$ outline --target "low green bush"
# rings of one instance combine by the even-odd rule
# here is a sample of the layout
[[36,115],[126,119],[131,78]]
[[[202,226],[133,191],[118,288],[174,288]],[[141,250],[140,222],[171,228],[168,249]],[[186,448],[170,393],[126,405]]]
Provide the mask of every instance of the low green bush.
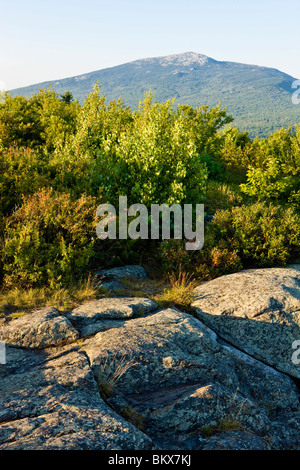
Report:
[[258,202],[248,206],[243,205],[217,211],[212,222],[205,226],[205,237],[203,249],[191,252],[185,250],[184,242],[180,240],[164,240],[158,248],[158,252],[164,273],[178,272],[182,270],[193,274],[197,279],[208,280],[218,276],[235,272],[243,268],[258,267],[268,267],[286,264],[299,256],[300,246],[300,218],[294,209]]
[[223,242],[229,250],[235,250],[240,258],[244,267],[257,267],[279,265],[283,265],[298,256],[300,245],[300,217],[292,207],[288,208],[276,205],[258,202],[248,206],[235,207],[230,210],[217,211],[213,220],[212,226],[213,238],[220,243]]
[[218,243],[209,232],[205,238],[204,246],[201,250],[192,252],[186,250],[183,241],[179,240],[166,240],[161,243],[158,249],[158,254],[164,275],[171,275],[175,272],[178,276],[181,271],[188,273],[196,279],[206,281],[225,274],[233,273],[242,269],[242,264],[236,250],[229,248],[222,242]]
[[67,285],[75,278],[80,276],[85,270],[94,252],[94,241],[96,222],[96,203],[94,198],[83,195],[80,199],[72,201],[69,194],[57,194],[53,190],[42,189],[41,191],[24,199],[23,205],[8,218],[5,227],[2,254],[4,285],[9,286],[17,285],[29,287],[43,284],[51,287]]
[[235,206],[243,205],[242,204],[243,199],[240,193],[239,189],[234,186],[214,181],[208,181],[204,203],[205,213],[210,214],[214,214],[217,210],[224,209],[229,209]]
[[0,149],[0,214],[3,216],[9,215],[15,207],[22,204],[22,195],[27,196],[36,192],[42,187],[50,186],[46,159],[42,153],[34,149],[23,147],[11,147],[8,149]]

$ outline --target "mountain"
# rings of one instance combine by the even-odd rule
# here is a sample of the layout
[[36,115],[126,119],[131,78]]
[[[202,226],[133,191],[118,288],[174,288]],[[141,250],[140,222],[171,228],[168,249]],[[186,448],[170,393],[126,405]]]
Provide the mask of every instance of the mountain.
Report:
[[73,77],[59,80],[40,83],[30,86],[16,89],[9,91],[12,96],[20,95],[29,96],[50,85],[57,93],[62,93],[68,90],[82,103],[86,97],[92,90],[93,83],[98,81],[101,86],[101,92],[106,96],[107,101],[121,97],[125,105],[129,105],[133,109],[137,109],[139,102],[150,89],[155,92],[155,97],[159,102],[175,97],[176,103],[193,105],[194,107],[203,105],[214,106],[220,102],[222,107],[226,107],[229,114],[234,117],[234,124],[241,130],[248,130],[251,136],[265,136],[283,126],[290,126],[300,122],[300,107],[292,103],[292,83],[296,79],[276,69],[265,67],[225,61],[218,61],[201,54],[190,52],[162,57],[141,59],[110,68],[104,69]]

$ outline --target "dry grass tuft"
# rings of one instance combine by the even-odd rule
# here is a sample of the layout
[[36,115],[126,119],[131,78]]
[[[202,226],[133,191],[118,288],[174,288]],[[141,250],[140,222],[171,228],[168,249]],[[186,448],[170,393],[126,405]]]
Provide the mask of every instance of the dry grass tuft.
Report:
[[95,288],[94,279],[90,276],[89,277],[76,283],[70,284],[68,287],[52,289],[48,287],[25,288],[17,287],[0,292],[0,315],[9,315],[12,317],[20,316],[34,309],[46,306],[52,306],[57,308],[62,311],[66,311],[77,306],[84,301],[91,300],[97,297],[106,295],[106,290]]
[[132,367],[137,364],[133,359],[129,359],[125,356],[120,357],[122,358],[107,356],[99,365],[97,368],[97,379],[98,385],[100,392],[106,400],[108,399],[120,378]]
[[190,311],[191,309],[190,305],[194,299],[193,289],[195,288],[195,284],[190,275],[184,272],[180,271],[177,277],[174,272],[169,277],[169,286],[160,294],[155,296],[153,299],[154,300],[163,307],[174,306],[181,310]]

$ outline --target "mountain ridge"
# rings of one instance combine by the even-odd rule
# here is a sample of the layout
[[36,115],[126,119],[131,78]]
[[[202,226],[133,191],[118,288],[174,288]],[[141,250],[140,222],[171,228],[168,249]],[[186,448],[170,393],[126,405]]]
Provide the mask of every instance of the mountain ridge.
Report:
[[101,93],[105,95],[108,101],[122,97],[124,104],[136,110],[140,101],[150,89],[154,92],[155,98],[159,101],[175,98],[177,104],[186,104],[196,107],[203,105],[214,106],[220,103],[234,118],[234,123],[241,131],[248,130],[251,136],[265,136],[283,126],[292,126],[300,122],[300,107],[295,106],[292,102],[292,95],[294,91],[291,84],[297,79],[274,68],[228,61],[218,61],[203,54],[192,52],[187,52],[164,56],[140,59],[115,66],[57,80],[47,81],[20,88],[9,90],[12,97],[19,94],[29,97],[40,89],[51,86],[58,93],[62,93],[68,90],[82,103],[86,97],[92,90],[93,83],[98,82],[101,86]]

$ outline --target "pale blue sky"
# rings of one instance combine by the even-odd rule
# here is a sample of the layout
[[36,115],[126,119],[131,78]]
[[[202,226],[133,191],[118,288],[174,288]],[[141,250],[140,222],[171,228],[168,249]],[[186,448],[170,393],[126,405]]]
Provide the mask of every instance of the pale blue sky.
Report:
[[300,66],[299,55],[300,33],[299,0],[205,0],[100,0],[54,0],[50,1],[24,0],[0,0],[0,89],[4,82],[6,90],[44,81],[68,77],[116,65],[141,58],[159,56],[190,51],[201,53],[218,60],[226,60],[267,66],[277,68],[295,77],[300,79]]

